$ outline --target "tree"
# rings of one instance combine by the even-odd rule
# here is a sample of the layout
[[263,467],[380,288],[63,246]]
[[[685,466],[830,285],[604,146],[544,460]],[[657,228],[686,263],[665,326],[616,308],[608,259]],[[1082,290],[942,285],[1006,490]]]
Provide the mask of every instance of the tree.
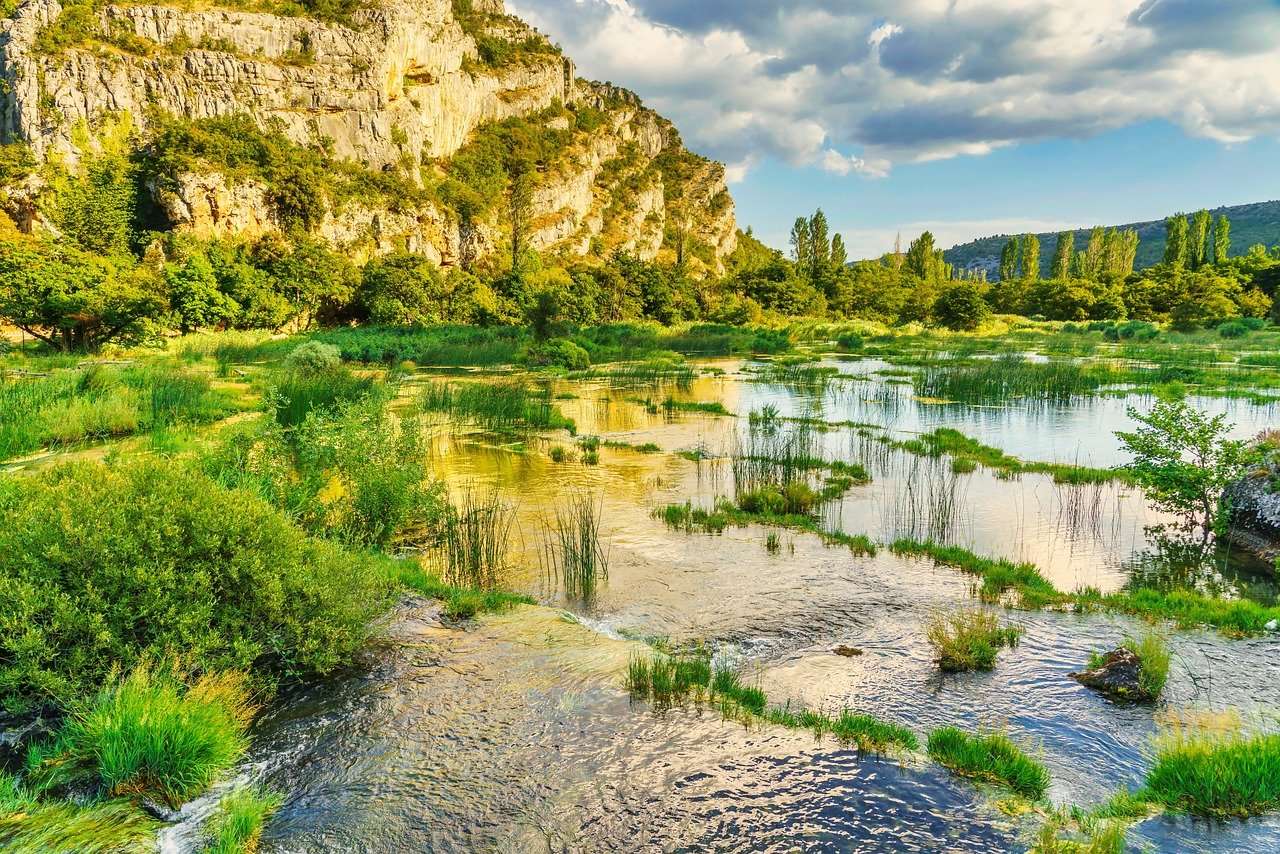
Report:
[[812,263],[812,246],[809,220],[803,217],[796,219],[791,232],[790,240],[794,262],[803,275],[807,275]]
[[327,314],[350,302],[360,278],[359,272],[346,257],[313,240],[299,238],[291,247],[266,237],[255,249],[255,253],[276,282],[276,286],[294,308],[292,320],[301,328],[308,328]]
[[1091,280],[1097,280],[1100,276],[1104,266],[1105,246],[1105,229],[1101,226],[1096,226],[1091,229],[1082,265],[1081,273],[1082,277]]
[[1218,217],[1213,230],[1213,263],[1221,264],[1228,260],[1230,247],[1230,220],[1223,214]]
[[999,279],[1003,282],[1009,282],[1016,278],[1019,255],[1018,239],[1011,236],[1002,248],[999,266]]
[[165,279],[168,287],[170,302],[177,316],[180,330],[184,333],[200,328],[220,325],[235,319],[241,308],[231,297],[221,291],[215,272],[207,256],[202,252],[193,252],[182,264],[170,264],[165,271]]
[[1211,221],[1211,216],[1208,210],[1202,209],[1193,215],[1190,226],[1188,242],[1188,260],[1190,268],[1194,270],[1199,268],[1209,261]]
[[1188,224],[1185,215],[1179,213],[1166,219],[1166,243],[1163,262],[1178,269],[1185,267],[1188,259]]
[[1058,235],[1057,242],[1051,268],[1051,277],[1055,279],[1069,279],[1071,272],[1070,268],[1074,253],[1074,231],[1065,231]]
[[513,271],[520,271],[526,248],[528,227],[532,206],[533,185],[536,173],[534,164],[525,157],[514,155],[508,158],[507,171],[509,179],[507,199],[509,224],[511,229],[511,265]]
[[150,268],[129,266],[127,262],[101,258],[74,248],[16,232],[6,220],[0,226],[0,318],[61,351],[94,350],[106,343],[140,337],[147,319],[159,317],[167,308],[162,281]]
[[937,282],[947,277],[945,262],[942,257],[942,252],[935,249],[934,238],[930,231],[924,231],[921,236],[911,243],[906,254],[905,267],[908,272],[927,282]]
[[830,261],[831,246],[830,245],[828,221],[823,211],[819,208],[810,219],[809,229],[811,252],[811,267],[809,271],[811,279],[815,282],[823,276]]
[[1021,242],[1021,269],[1023,278],[1033,282],[1039,279],[1040,273],[1040,244],[1037,236],[1033,234],[1025,234]]
[[848,260],[848,254],[841,234],[837,233],[832,236],[830,255],[830,261],[831,267],[838,271],[847,266]]
[[437,266],[424,256],[407,253],[398,253],[369,261],[363,269],[357,296],[370,321],[376,324],[403,325],[435,323],[453,319],[445,298],[444,280]]
[[1211,417],[1179,401],[1158,403],[1146,415],[1130,406],[1127,414],[1141,425],[1133,432],[1120,431],[1116,434],[1133,459],[1128,468],[1149,499],[1161,510],[1181,516],[1188,529],[1199,528],[1205,538],[1225,523],[1227,514],[1222,498],[1225,487],[1242,477],[1253,463],[1253,455],[1244,441],[1227,439],[1231,429],[1222,414]]
[[987,304],[980,286],[970,281],[964,281],[952,285],[944,289],[935,302],[933,310],[935,319],[942,325],[954,330],[970,330],[975,329],[991,316],[991,309]]

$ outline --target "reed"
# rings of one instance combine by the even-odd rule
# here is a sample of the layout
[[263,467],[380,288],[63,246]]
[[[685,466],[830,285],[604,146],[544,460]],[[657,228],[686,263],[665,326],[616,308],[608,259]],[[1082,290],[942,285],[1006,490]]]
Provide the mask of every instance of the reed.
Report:
[[1118,380],[1106,366],[1084,366],[1073,361],[1058,360],[1031,362],[1018,355],[1007,355],[992,359],[981,359],[965,364],[949,364],[946,360],[936,361],[926,365],[914,376],[913,383],[916,394],[923,397],[966,403],[1000,403],[1016,397],[1058,403],[1068,403],[1082,396],[1092,394],[1104,385]]
[[603,501],[584,494],[569,499],[565,504],[557,508],[553,519],[547,521],[542,558],[544,574],[558,579],[568,596],[590,602],[597,593],[600,583],[608,581],[608,553],[601,541],[601,521]]
[[532,388],[520,381],[508,382],[434,383],[426,387],[418,398],[420,410],[446,413],[455,418],[469,422],[490,431],[508,431],[554,429],[566,429],[574,433],[574,423],[563,416],[554,404],[551,389],[547,386]]
[[514,522],[514,509],[503,502],[496,491],[483,495],[468,488],[457,505],[450,505],[445,512],[437,545],[438,554],[445,568],[444,577],[447,584],[483,591],[496,590],[506,574],[511,529]]
[[999,650],[1004,647],[1016,647],[1023,630],[1015,626],[1002,626],[993,613],[980,609],[963,609],[948,614],[936,613],[926,623],[926,636],[935,653],[940,668],[945,672],[960,672],[978,670],[991,670],[994,666]]

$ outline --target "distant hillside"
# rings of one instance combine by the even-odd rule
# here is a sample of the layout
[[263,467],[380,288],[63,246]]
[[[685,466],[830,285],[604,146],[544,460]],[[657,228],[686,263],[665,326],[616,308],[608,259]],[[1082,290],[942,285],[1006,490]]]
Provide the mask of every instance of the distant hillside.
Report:
[[[1231,222],[1231,255],[1243,254],[1252,245],[1260,243],[1269,246],[1280,244],[1280,200],[1212,209],[1213,217],[1226,213]],[[1001,249],[1011,235],[996,235],[961,244],[944,251],[945,259],[959,269],[986,269],[990,278],[996,277]],[[1140,239],[1136,263],[1137,268],[1147,267],[1159,262],[1163,255],[1165,240],[1164,219],[1120,225],[1122,229],[1135,228]],[[1040,233],[1042,275],[1048,275],[1057,239],[1056,233]],[[1075,247],[1078,251],[1087,245],[1090,228],[1086,227],[1076,231]]]

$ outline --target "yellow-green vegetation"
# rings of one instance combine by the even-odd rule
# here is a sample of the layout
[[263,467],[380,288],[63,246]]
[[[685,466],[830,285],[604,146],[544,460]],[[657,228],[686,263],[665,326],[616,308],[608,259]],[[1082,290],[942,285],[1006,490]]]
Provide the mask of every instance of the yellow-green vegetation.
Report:
[[450,585],[415,561],[384,558],[383,565],[386,575],[398,585],[442,602],[446,616],[456,620],[470,619],[481,613],[505,611],[519,604],[534,604],[534,600],[529,596],[498,590],[488,590]]
[[892,442],[894,447],[922,456],[948,455],[953,460],[953,470],[961,473],[973,470],[974,466],[980,465],[1007,475],[1028,473],[1049,475],[1058,484],[1085,484],[1111,481],[1132,482],[1132,475],[1124,468],[1103,469],[1070,464],[1023,460],[1006,454],[998,448],[986,445],[952,428],[938,428],[932,432],[922,435],[917,439]]
[[38,796],[21,785],[18,779],[0,771],[0,847],[13,854],[50,854],[54,852],[76,852],[80,854],[143,854],[154,850],[153,834],[158,824],[125,799],[107,800],[89,804],[78,803],[65,799]]
[[[1139,664],[1139,685],[1143,698],[1153,700],[1159,697],[1163,690],[1167,681],[1171,655],[1167,642],[1164,637],[1154,632],[1148,632],[1138,637],[1127,637],[1121,645],[1137,657]],[[1089,669],[1099,668],[1103,663],[1104,656],[1095,652],[1090,655]]]
[[234,671],[204,674],[185,685],[179,675],[166,673],[142,662],[123,678],[114,676],[88,701],[73,704],[66,722],[50,743],[34,746],[27,756],[27,777],[42,790],[58,788],[83,776],[95,777],[108,797],[127,795],[153,798],[175,808],[201,792],[236,762],[247,747],[246,730],[255,711],[246,677]]
[[1148,773],[1139,798],[1175,811],[1213,817],[1242,817],[1270,812],[1280,808],[1280,734],[1245,735],[1239,732],[1216,733],[1204,729],[1198,732],[1172,731],[1157,739],[1154,763]]
[[446,413],[453,417],[470,422],[489,430],[567,429],[571,434],[575,430],[572,420],[565,417],[554,403],[550,387],[531,388],[522,381],[499,382],[434,383],[426,387],[419,396],[418,403],[422,411]]
[[666,706],[691,700],[712,703],[720,709],[725,718],[751,722],[765,722],[793,729],[809,729],[818,737],[830,734],[843,744],[852,744],[865,751],[917,750],[919,745],[915,734],[905,727],[846,709],[836,715],[785,705],[769,705],[765,692],[758,687],[744,684],[736,672],[725,666],[712,667],[708,652],[699,649],[682,653],[641,653],[632,656],[628,666],[627,686],[633,697],[651,700],[655,705]]
[[0,702],[15,710],[56,701],[64,704],[95,692],[113,670],[180,650],[186,664],[211,672],[232,669],[251,670],[258,679],[326,672],[346,660],[367,639],[370,620],[387,606],[388,585],[373,559],[309,538],[270,504],[244,490],[225,488],[188,464],[156,457],[105,463],[64,464],[28,476],[0,480],[0,596],[8,605],[0,615]]
[[254,854],[257,850],[261,831],[266,820],[279,809],[284,800],[279,794],[259,788],[240,786],[221,799],[217,812],[210,821],[211,840],[203,850],[205,854]]
[[1043,799],[1050,781],[1049,772],[1044,765],[1027,754],[1002,733],[971,734],[954,727],[943,727],[930,733],[927,744],[927,751],[930,757],[957,774],[1007,788],[1019,796],[1033,800]]
[[1153,619],[1168,619],[1182,628],[1213,626],[1225,634],[1239,636],[1263,634],[1269,621],[1280,619],[1280,606],[1269,606],[1247,599],[1225,599],[1186,589],[1163,591],[1150,588],[1133,588],[1106,594],[1090,587],[1071,593],[1059,592],[1033,564],[981,557],[963,548],[926,541],[899,539],[889,546],[895,554],[926,556],[938,564],[951,566],[979,577],[983,581],[978,592],[985,601],[1000,601],[1006,592],[1013,592],[1020,607],[1037,608],[1049,605],[1074,607],[1079,610],[1108,610]]
[[943,671],[954,672],[993,669],[1000,648],[1016,646],[1022,633],[1021,627],[1001,625],[995,613],[982,609],[963,609],[948,613],[935,613],[926,624],[926,636],[937,657],[938,664]]
[[234,413],[239,408],[229,394],[213,388],[208,376],[163,363],[116,365],[93,363],[83,368],[49,370],[46,375],[0,374],[0,459],[8,459],[52,447],[64,447],[82,442],[153,431],[178,425],[204,425]]

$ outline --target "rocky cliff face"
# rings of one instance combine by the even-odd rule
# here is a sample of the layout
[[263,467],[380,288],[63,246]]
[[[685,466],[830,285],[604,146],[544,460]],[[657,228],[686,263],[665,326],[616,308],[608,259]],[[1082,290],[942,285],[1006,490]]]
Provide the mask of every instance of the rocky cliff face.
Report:
[[[721,166],[686,153],[674,128],[627,93],[576,79],[572,63],[540,34],[503,12],[501,0],[474,0],[457,11],[452,0],[384,0],[356,11],[342,23],[230,9],[111,4],[63,8],[58,0],[25,0],[0,31],[0,138],[27,142],[40,163],[54,156],[71,165],[81,156],[84,134],[107,117],[127,113],[144,138],[151,117],[162,114],[192,120],[246,114],[258,125],[304,145],[323,145],[336,158],[354,160],[374,170],[398,170],[422,184],[423,164],[447,171],[449,159],[492,122],[554,113],[556,105],[589,105],[605,117],[587,132],[577,133],[562,157],[541,167],[529,204],[527,243],[535,248],[577,255],[625,250],[648,260],[695,245],[701,266],[713,273],[734,246],[735,222]],[[493,253],[509,238],[509,226],[496,208],[471,221],[442,202],[417,200],[410,210],[357,201],[330,207],[313,230],[335,245],[370,254],[404,246],[448,264]],[[195,167],[156,192],[173,225],[206,236],[253,236],[279,227],[263,182]],[[88,20],[89,37],[51,39],[72,11]]]

